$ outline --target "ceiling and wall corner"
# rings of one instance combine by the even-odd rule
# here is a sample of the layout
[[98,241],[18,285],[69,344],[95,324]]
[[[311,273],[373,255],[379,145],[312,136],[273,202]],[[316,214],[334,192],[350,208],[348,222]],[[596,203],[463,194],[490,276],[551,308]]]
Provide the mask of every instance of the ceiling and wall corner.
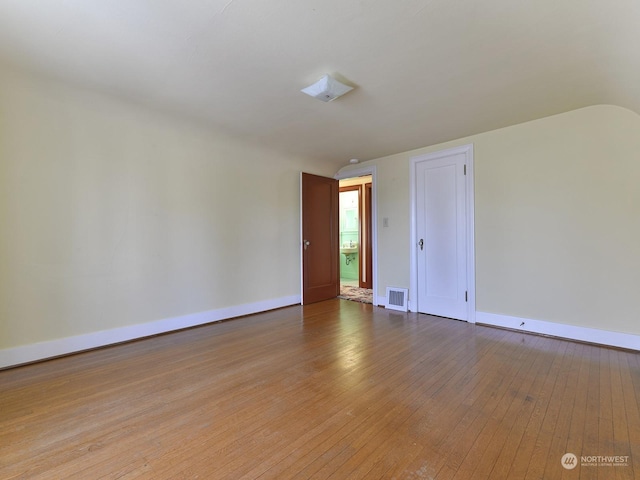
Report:
[[[114,2],[7,0],[0,3],[0,58],[38,73],[206,121],[210,127],[279,150],[337,164],[353,156],[366,160],[471,135],[595,104],[615,104],[640,112],[640,65],[636,54],[640,39],[640,4],[633,0],[564,0],[557,2],[515,2],[496,0],[474,4],[445,1],[364,2],[353,0],[327,0],[317,3],[284,0],[222,0],[189,2],[138,0]],[[325,105],[299,92],[326,73],[347,77],[357,88],[343,98]]]

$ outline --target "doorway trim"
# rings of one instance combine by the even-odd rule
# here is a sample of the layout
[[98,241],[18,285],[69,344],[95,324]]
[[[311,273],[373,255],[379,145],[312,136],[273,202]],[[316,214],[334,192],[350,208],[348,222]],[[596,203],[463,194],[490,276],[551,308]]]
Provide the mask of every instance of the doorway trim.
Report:
[[379,305],[377,294],[378,288],[378,269],[377,254],[378,250],[377,241],[377,170],[375,165],[371,165],[355,169],[351,169],[339,172],[333,177],[337,180],[340,180],[368,175],[372,176],[372,208],[371,217],[372,227],[372,271],[373,306]]
[[466,192],[466,275],[468,295],[467,308],[467,322],[476,323],[475,276],[475,246],[474,223],[474,170],[473,143],[410,158],[410,240],[409,244],[410,256],[410,283],[409,310],[418,312],[418,269],[417,250],[418,246],[417,235],[417,169],[418,163],[434,160],[454,155],[465,154],[466,178],[465,184]]

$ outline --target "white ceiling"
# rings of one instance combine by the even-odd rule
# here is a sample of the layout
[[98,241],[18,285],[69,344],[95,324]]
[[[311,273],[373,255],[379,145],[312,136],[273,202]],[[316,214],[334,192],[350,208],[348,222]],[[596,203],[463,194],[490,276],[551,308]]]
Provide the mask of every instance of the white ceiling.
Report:
[[[435,0],[0,0],[0,55],[9,61],[50,76],[178,113],[205,119],[213,127],[281,150],[334,162],[347,162],[351,158],[370,159],[595,104],[618,104],[640,113],[640,2],[636,0],[488,0],[483,2]],[[323,103],[299,92],[326,73],[338,75],[358,88],[332,103]]]

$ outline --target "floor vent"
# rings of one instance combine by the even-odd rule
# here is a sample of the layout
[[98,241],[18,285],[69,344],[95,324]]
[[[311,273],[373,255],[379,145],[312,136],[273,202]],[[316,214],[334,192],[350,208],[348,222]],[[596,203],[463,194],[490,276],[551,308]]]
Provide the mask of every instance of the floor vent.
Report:
[[407,303],[408,299],[408,289],[404,288],[391,287],[387,287],[387,303],[386,308],[389,309],[401,311],[406,312],[408,311]]

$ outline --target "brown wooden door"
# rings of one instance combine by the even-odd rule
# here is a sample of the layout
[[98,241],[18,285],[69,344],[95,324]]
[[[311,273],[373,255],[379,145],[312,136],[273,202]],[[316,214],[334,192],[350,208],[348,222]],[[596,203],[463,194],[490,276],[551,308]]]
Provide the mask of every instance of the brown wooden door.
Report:
[[302,295],[302,304],[308,304],[334,298],[339,295],[339,212],[338,181],[334,179],[303,173],[301,177],[302,193],[302,274],[303,278]]
[[360,277],[359,284],[360,288],[373,289],[372,278],[373,274],[372,267],[372,191],[372,183],[366,183],[362,191],[362,195],[360,212],[361,224],[361,231],[365,234],[361,236],[364,238],[363,247],[364,255],[361,255],[360,264]]

